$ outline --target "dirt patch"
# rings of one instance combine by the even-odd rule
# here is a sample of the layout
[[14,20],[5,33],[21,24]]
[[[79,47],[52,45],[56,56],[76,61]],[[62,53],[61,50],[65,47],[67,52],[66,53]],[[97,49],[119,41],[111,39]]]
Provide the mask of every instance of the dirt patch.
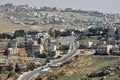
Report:
[[16,30],[22,29],[23,27],[23,26],[19,24],[15,24],[10,21],[7,19],[0,17],[0,33],[8,33],[12,32]]

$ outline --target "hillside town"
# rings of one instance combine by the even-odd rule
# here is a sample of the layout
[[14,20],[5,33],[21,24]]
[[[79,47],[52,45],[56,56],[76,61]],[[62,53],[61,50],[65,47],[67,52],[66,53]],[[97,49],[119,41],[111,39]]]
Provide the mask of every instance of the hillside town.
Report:
[[[99,80],[111,80],[113,79],[109,79],[109,76],[115,76],[119,77],[113,80],[118,80],[120,79],[120,74],[119,70],[120,66],[118,62],[116,61],[120,61],[120,57],[119,59],[120,53],[120,14],[106,14],[95,11],[86,11],[78,9],[78,10],[70,8],[63,9],[55,7],[51,8],[52,7],[35,7],[31,5],[14,5],[10,3],[7,4],[3,5],[0,6],[0,16],[1,20],[3,18],[7,20],[14,25],[21,26],[23,27],[20,29],[13,30],[10,32],[3,32],[2,28],[1,27],[0,38],[0,80],[26,80],[32,78],[31,80],[68,80],[66,77],[66,79],[62,78],[59,79],[59,75],[63,76],[67,75],[67,77],[77,73],[77,70],[73,68],[77,66],[84,67],[89,66],[96,60],[97,62],[101,59],[107,59],[106,62],[112,59],[118,63],[118,64],[113,65],[111,66],[105,65],[100,68],[99,67],[100,71],[97,70],[84,74],[88,77],[84,78],[80,76],[78,80],[97,80],[95,79],[91,79],[95,77],[100,77],[101,79]],[[42,74],[42,70],[45,70],[53,76],[49,78],[44,71],[45,75]],[[41,29],[35,28],[37,29],[29,28],[32,27],[36,27],[34,26],[41,27]],[[37,76],[32,77],[34,74],[38,76],[36,77]],[[105,61],[102,63],[106,65]],[[43,78],[47,76],[47,78],[45,79]],[[83,62],[78,62],[80,61],[85,61]],[[48,68],[51,70],[46,70]],[[51,26],[52,27],[47,27],[47,26]],[[71,79],[69,80],[74,80],[75,79]],[[38,73],[37,71],[39,71],[39,75]],[[1,24],[0,26],[3,27]],[[95,59],[98,58],[99,60]],[[66,72],[69,71],[69,73]],[[71,73],[70,71],[71,68]],[[97,72],[94,71],[99,71]]]

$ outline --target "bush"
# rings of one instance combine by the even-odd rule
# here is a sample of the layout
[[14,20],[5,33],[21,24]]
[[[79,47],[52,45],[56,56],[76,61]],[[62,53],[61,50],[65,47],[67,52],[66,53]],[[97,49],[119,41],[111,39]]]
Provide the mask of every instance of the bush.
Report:
[[26,68],[28,70],[29,70],[33,71],[36,67],[34,63],[30,63]]
[[62,47],[61,45],[59,49],[65,51],[63,50],[68,50],[69,48],[69,46],[67,45],[62,45]]
[[42,78],[37,78],[34,80],[42,80]]
[[12,71],[13,69],[14,68],[10,65],[5,69],[8,71]]
[[0,73],[3,71],[3,67],[1,65],[0,68]]
[[15,32],[13,36],[13,38],[20,37],[25,37],[26,34],[24,30],[19,30],[15,31]]
[[21,70],[18,64],[16,64],[15,68],[15,72],[18,73],[21,71]]

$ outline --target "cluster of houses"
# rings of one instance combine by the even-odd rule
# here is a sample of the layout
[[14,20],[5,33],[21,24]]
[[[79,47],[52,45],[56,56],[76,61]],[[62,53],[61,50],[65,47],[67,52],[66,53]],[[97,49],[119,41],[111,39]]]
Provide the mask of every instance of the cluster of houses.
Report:
[[[14,16],[5,14],[6,13],[0,13],[0,16],[2,16],[9,19],[16,24],[20,24],[22,22],[18,22],[21,21],[27,25],[37,25],[38,23],[43,24],[59,24],[66,25],[71,28],[73,28],[77,30],[85,32],[88,28],[106,27],[108,23],[120,23],[120,15],[118,14],[102,14],[101,19],[98,18],[100,17],[95,17],[83,19],[80,18],[82,17],[77,17],[77,13],[76,15],[74,11],[77,11],[70,8],[64,9],[64,10],[56,8],[44,7],[35,7],[31,5],[20,5],[6,4],[0,6],[2,12],[6,12],[20,14],[24,14],[28,15],[25,17],[21,17],[20,19]],[[58,50],[61,45],[69,45],[69,40],[67,40],[67,37],[65,38],[60,37],[59,39],[53,38],[51,38],[49,34],[45,32],[43,33],[38,33],[37,35],[31,36],[33,35],[28,35],[25,37],[17,37],[17,38],[13,40],[5,39],[0,39],[0,52],[4,52],[5,49],[7,49],[9,53],[9,55],[28,56],[37,56],[40,54],[48,52],[51,53],[55,53],[51,55],[53,56],[60,55]],[[99,43],[101,44],[95,44],[94,42],[90,41],[82,42],[78,44],[83,44],[85,49],[86,47],[95,49],[96,53],[99,54],[117,54],[117,56],[120,52],[119,53],[120,33],[120,28],[118,27],[107,27],[109,28],[107,33],[106,36],[102,37],[100,38],[102,38]],[[83,11],[87,15],[91,15],[92,12],[87,11],[85,12]],[[38,21],[42,21],[43,22],[38,22],[37,23],[36,18],[40,20]],[[77,12],[82,12],[82,11],[82,10],[77,10],[79,11]],[[97,16],[95,15],[94,15],[92,16]],[[28,18],[26,17],[29,16]]]
[[106,39],[103,43],[103,44],[98,46],[96,50],[96,53],[99,54],[104,54],[102,55],[106,54],[119,55],[120,55],[120,33],[119,35],[120,31],[120,28],[119,27],[115,28],[117,27],[109,27],[107,34],[107,38]]
[[83,37],[83,39],[80,39],[79,44],[80,49],[88,50],[88,49],[92,51],[93,50],[95,51],[90,54],[106,55],[108,54],[113,55],[120,55],[120,27],[118,26],[119,27],[115,27],[112,26],[107,28],[108,29],[105,35],[92,36],[90,37],[94,39],[93,40],[89,40],[89,37],[87,41],[85,38],[86,36]]
[[[21,24],[21,22],[28,25],[36,25],[40,23],[41,24],[57,24],[68,25],[68,24],[72,26],[77,26],[81,27],[81,24],[85,26],[94,25],[92,24],[100,25],[98,24],[103,25],[104,23],[105,22],[120,22],[120,15],[118,14],[105,14],[101,13],[101,19],[100,19],[97,17],[88,18],[82,19],[81,17],[77,16],[76,12],[73,11],[78,11],[80,13],[84,12],[84,14],[90,15],[91,17],[91,15],[95,16],[96,15],[92,14],[92,11],[85,11],[85,12],[81,10],[75,10],[71,8],[61,9],[56,7],[52,8],[48,7],[37,7],[30,5],[15,5],[8,3],[10,4],[1,5],[0,8],[1,8],[1,12],[6,12],[12,14],[10,13],[15,13],[12,15],[9,15],[5,13],[0,13],[0,17],[1,16],[5,17],[9,19],[14,23],[17,24]],[[17,17],[13,15],[17,15],[18,15]],[[19,14],[20,15],[22,16],[19,17]]]
[[61,37],[57,38],[51,37],[50,36],[47,32],[39,32],[41,33],[37,33],[36,35],[28,35],[25,37],[16,37],[16,39],[11,40],[6,38],[4,39],[0,39],[0,51],[4,51],[1,53],[4,53],[8,55],[9,56],[15,56],[28,57],[26,56],[33,57],[38,57],[40,55],[45,54],[50,56],[48,57],[54,57],[61,56],[59,55],[63,52],[59,50],[60,46],[63,45],[68,45],[70,44],[68,38],[69,37]]

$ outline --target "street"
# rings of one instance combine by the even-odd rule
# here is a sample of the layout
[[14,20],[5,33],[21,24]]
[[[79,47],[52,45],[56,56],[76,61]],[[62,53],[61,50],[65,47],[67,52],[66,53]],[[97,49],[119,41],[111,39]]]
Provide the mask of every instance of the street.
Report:
[[62,63],[66,60],[72,57],[76,54],[77,50],[77,44],[73,36],[71,36],[70,38],[69,36],[70,44],[70,48],[67,54],[61,58],[59,59],[51,60],[50,63],[48,63],[45,65],[39,68],[34,70],[34,71],[27,72],[22,75],[17,79],[20,80],[29,80],[36,76],[37,76],[42,73],[42,74],[48,72],[43,70],[46,69],[50,67],[52,65],[56,65],[60,63]]

